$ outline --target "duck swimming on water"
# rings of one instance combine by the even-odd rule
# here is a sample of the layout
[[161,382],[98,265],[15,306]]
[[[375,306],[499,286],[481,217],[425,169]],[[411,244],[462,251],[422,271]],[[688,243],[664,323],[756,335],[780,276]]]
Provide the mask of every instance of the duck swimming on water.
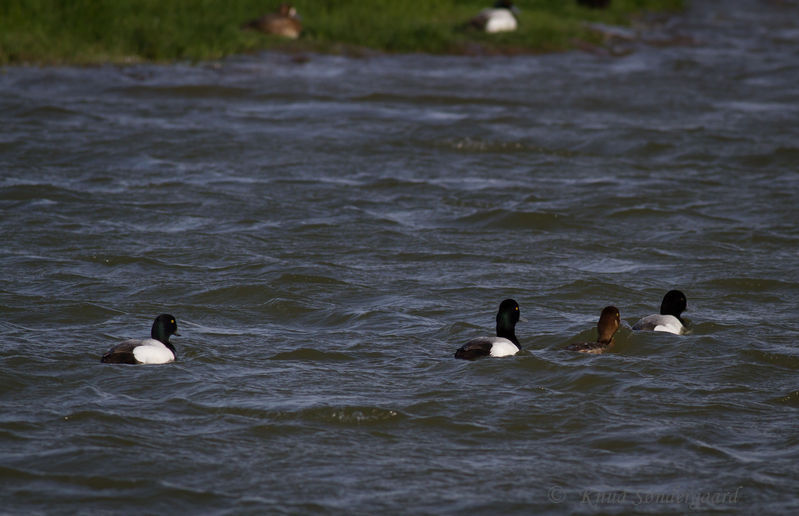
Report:
[[594,354],[599,354],[603,353],[613,345],[613,338],[620,325],[620,317],[619,310],[614,306],[606,306],[602,311],[597,325],[598,331],[598,337],[596,342],[585,342],[570,344],[566,349],[568,350]]
[[512,299],[506,299],[500,304],[496,319],[496,337],[477,337],[467,342],[455,352],[455,358],[470,360],[488,356],[499,357],[515,355],[520,349],[520,345],[515,333],[515,326],[521,317],[518,303]]
[[633,330],[666,332],[676,334],[684,334],[687,330],[681,316],[682,312],[687,309],[687,302],[685,294],[678,290],[671,290],[665,294],[662,301],[659,314],[653,314],[645,317],[636,322],[632,327]]
[[134,339],[124,341],[112,348],[102,356],[101,363],[146,364],[162,364],[174,361],[176,357],[176,350],[169,340],[170,335],[179,336],[175,317],[169,314],[161,314],[155,319],[151,331],[151,338],[138,340]]

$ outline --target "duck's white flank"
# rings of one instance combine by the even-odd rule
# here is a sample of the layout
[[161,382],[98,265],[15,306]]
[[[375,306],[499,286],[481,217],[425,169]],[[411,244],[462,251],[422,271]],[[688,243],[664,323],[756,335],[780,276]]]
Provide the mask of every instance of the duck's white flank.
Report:
[[175,357],[174,353],[162,343],[156,339],[149,338],[141,341],[133,350],[133,354],[136,360],[144,364],[162,364],[174,361]]
[[520,349],[511,341],[505,338],[499,337],[491,337],[492,344],[490,352],[490,356],[495,357],[501,357],[515,355]]
[[509,31],[513,31],[517,29],[517,20],[510,10],[503,8],[490,8],[482,11],[481,14],[487,20],[485,26],[484,32],[493,33]]
[[679,335],[685,333],[685,328],[677,317],[670,315],[654,314],[643,318],[636,323],[633,327],[634,330],[644,330],[666,332]]

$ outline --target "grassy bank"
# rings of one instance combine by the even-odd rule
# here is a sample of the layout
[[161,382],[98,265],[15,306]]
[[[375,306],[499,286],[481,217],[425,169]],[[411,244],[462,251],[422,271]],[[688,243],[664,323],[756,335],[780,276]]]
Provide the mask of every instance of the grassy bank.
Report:
[[277,7],[279,0],[2,0],[0,4],[0,64],[31,63],[41,64],[195,60],[216,59],[227,55],[269,49],[328,52],[356,52],[362,49],[391,52],[470,53],[507,53],[556,51],[570,48],[581,42],[600,43],[600,36],[585,27],[585,21],[624,25],[638,12],[681,9],[685,0],[614,0],[609,10],[594,10],[578,7],[573,0],[518,0],[520,29],[513,33],[488,35],[464,28],[464,22],[494,0],[297,0],[293,2],[301,16],[305,28],[300,40],[291,41],[239,29],[242,23]]

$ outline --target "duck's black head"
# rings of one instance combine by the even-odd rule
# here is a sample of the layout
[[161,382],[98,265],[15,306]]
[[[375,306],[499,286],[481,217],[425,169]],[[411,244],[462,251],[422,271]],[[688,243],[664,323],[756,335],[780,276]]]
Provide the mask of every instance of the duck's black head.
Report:
[[506,299],[500,304],[496,319],[497,323],[497,336],[506,338],[510,340],[519,347],[518,340],[515,335],[515,326],[520,318],[520,311],[518,303],[512,299]]
[[169,344],[169,338],[171,335],[175,335],[179,336],[175,317],[169,314],[160,314],[155,320],[151,332],[151,337],[165,344]]
[[620,314],[618,309],[614,306],[606,306],[602,311],[597,327],[598,329],[598,337],[597,341],[601,343],[609,343],[620,326]]
[[671,290],[665,294],[661,304],[660,313],[662,315],[672,315],[681,320],[680,315],[687,307],[687,301],[685,296],[680,290]]

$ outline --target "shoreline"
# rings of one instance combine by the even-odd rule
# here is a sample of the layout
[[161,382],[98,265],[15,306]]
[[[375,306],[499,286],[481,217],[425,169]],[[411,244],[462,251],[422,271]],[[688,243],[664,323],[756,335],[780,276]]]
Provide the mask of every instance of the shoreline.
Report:
[[375,0],[354,0],[335,8],[319,6],[311,0],[293,2],[302,16],[304,27],[300,39],[292,40],[241,29],[242,22],[265,13],[263,4],[254,0],[209,0],[199,9],[189,0],[158,1],[154,0],[76,0],[67,8],[55,0],[10,0],[9,4],[0,8],[0,66],[131,65],[149,63],[201,62],[271,51],[300,55],[310,53],[363,57],[382,55],[419,53],[437,55],[492,56],[532,55],[573,50],[583,50],[616,55],[612,42],[619,32],[633,33],[631,41],[644,40],[631,25],[651,17],[668,17],[685,10],[686,0],[616,0],[609,9],[588,9],[568,0],[519,2],[519,29],[508,33],[488,34],[466,27],[464,22],[490,0],[469,2],[438,2],[433,5],[422,0],[412,0],[400,4]]

